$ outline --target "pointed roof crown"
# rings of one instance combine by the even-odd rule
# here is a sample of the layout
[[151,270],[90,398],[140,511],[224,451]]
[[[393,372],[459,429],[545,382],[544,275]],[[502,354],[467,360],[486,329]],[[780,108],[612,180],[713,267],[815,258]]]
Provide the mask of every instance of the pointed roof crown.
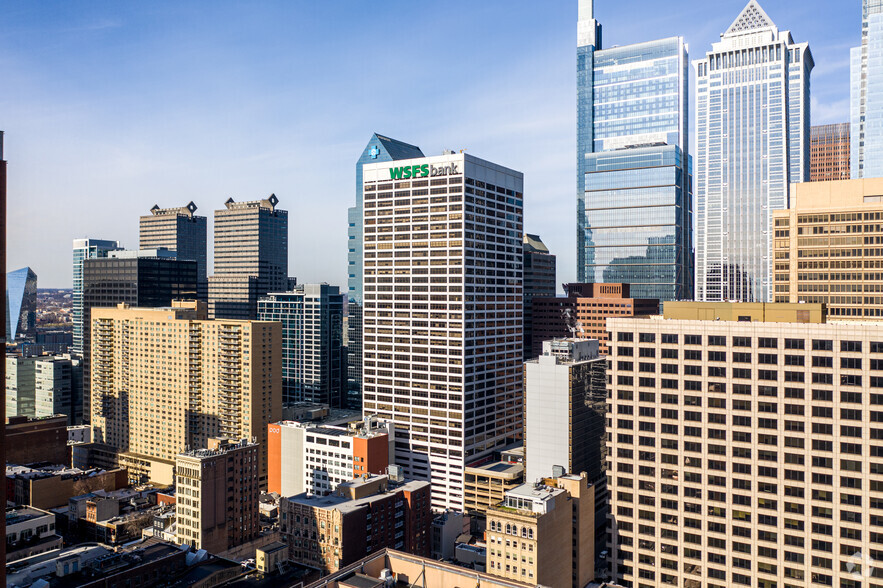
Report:
[[743,10],[730,26],[724,34],[726,36],[744,33],[757,30],[770,29],[777,29],[776,25],[772,21],[756,0],[750,0]]

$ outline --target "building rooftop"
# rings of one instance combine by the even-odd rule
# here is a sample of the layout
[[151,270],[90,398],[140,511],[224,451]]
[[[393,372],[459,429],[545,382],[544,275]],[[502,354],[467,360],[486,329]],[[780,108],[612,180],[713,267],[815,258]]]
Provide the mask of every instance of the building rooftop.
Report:
[[[353,512],[375,501],[385,498],[398,491],[415,491],[429,483],[421,481],[410,481],[400,485],[391,486],[384,492],[380,492],[358,499],[352,499],[348,497],[334,494],[325,496],[317,496],[304,493],[287,498],[288,502],[330,510],[336,510],[343,513]],[[341,485],[357,486],[375,482],[380,478],[387,477],[373,474],[366,479],[360,478]]]
[[467,466],[466,471],[473,474],[484,475],[494,475],[500,477],[504,477],[513,479],[521,476],[524,471],[524,466],[520,463],[513,463],[506,461],[496,461],[477,466]]
[[50,513],[45,511],[28,506],[20,506],[5,510],[5,519],[7,528],[14,525],[48,516],[55,516]]
[[243,439],[237,442],[227,442],[221,441],[217,448],[202,448],[185,451],[178,454],[177,458],[188,458],[203,459],[220,456],[232,451],[258,445],[255,443],[250,443],[247,439]]
[[827,309],[824,304],[808,303],[753,303],[731,302],[672,302],[663,303],[663,318],[669,320],[695,320],[745,322],[808,323],[825,323],[827,319]]

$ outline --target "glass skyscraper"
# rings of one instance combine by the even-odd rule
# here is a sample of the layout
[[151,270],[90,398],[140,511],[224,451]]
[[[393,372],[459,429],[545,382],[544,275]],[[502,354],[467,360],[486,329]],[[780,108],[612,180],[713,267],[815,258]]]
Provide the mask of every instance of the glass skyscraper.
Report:
[[36,333],[37,287],[37,276],[28,266],[15,271],[7,273],[6,302],[6,324],[7,342],[13,342],[20,337],[34,337]]
[[347,330],[348,337],[347,360],[347,406],[352,409],[359,409],[362,405],[362,310],[363,288],[363,229],[362,225],[363,205],[363,193],[362,170],[363,166],[370,163],[379,163],[425,157],[419,147],[376,134],[372,136],[356,164],[356,206],[348,208],[348,309]]
[[851,125],[851,177],[855,179],[869,177],[883,177],[883,0],[863,0],[862,45],[851,50],[851,93],[850,97]]
[[789,32],[779,30],[755,0],[751,0],[704,59],[695,61],[697,76],[697,149],[696,158],[697,238],[696,283],[697,299],[704,301],[767,302],[773,300],[772,211],[788,208],[789,183],[809,181],[810,167],[810,75],[814,62],[807,43],[795,43]]
[[303,401],[327,404],[334,408],[342,408],[345,402],[342,348],[342,323],[344,298],[337,287],[322,283],[301,285],[286,293],[270,293],[258,301],[258,320],[281,322],[283,327],[282,352],[282,399],[284,403]]
[[581,2],[578,35],[578,279],[582,282],[629,284],[634,297],[670,300],[692,298],[692,201],[690,159],[688,152],[688,71],[687,48],[682,38],[677,37],[602,50],[600,46],[600,27],[592,17],[591,2]]
[[83,263],[85,259],[100,258],[106,257],[110,251],[116,251],[121,249],[118,241],[91,239],[73,239],[72,287],[73,344],[71,350],[73,354],[83,355],[84,331],[83,278]]

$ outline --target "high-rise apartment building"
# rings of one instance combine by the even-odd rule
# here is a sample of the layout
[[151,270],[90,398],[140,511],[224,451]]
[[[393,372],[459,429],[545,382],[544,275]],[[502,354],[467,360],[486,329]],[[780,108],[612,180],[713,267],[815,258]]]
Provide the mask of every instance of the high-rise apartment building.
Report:
[[522,406],[522,325],[523,177],[520,173],[466,154],[448,152],[442,156],[363,165],[364,195],[364,412],[396,423],[396,459],[408,478],[432,481],[433,507],[463,509],[463,474],[466,463],[486,457],[520,437]]
[[207,217],[194,215],[198,207],[191,201],[184,207],[162,209],[157,205],[150,209],[151,215],[141,216],[139,220],[140,234],[140,249],[144,250],[164,248],[176,252],[176,259],[197,262],[198,299],[205,301],[207,296]]
[[6,324],[7,342],[14,342],[17,338],[36,337],[37,285],[37,276],[30,267],[26,267],[8,273],[6,277]]
[[[826,322],[823,304],[693,304],[680,307],[666,305],[664,320],[610,319],[609,325],[618,349],[610,364],[610,485],[614,582],[626,585],[699,585],[711,588],[738,586],[874,585],[874,563],[883,553],[883,536],[875,525],[883,507],[883,469],[878,458],[883,431],[883,323]],[[649,368],[641,373],[632,362],[639,358]]]
[[532,357],[532,301],[534,297],[554,297],[556,292],[556,257],[551,254],[538,235],[524,234],[523,264],[523,291],[524,307],[523,311],[524,355],[525,360]]
[[341,427],[326,425],[318,426],[308,422],[282,421],[269,425],[268,435],[269,453],[269,481],[268,490],[284,496],[306,493],[322,496],[332,493],[340,484],[367,474],[385,474],[389,465],[394,463],[394,428],[391,423],[383,422],[367,417],[360,426]]
[[234,442],[228,439],[209,438],[207,448],[184,451],[175,457],[176,498],[175,509],[177,543],[217,554],[255,539],[261,530],[259,518],[259,445],[245,440]]
[[83,289],[81,311],[86,327],[83,331],[83,416],[85,421],[89,423],[91,352],[91,311],[97,308],[111,308],[122,302],[137,307],[167,307],[175,300],[196,298],[198,285],[197,276],[197,263],[193,261],[182,261],[175,258],[176,253],[165,249],[132,251],[122,250],[106,252],[106,256],[85,259],[82,264],[82,285]]
[[840,319],[883,318],[883,234],[883,178],[791,184],[791,208],[774,212],[775,302],[805,302],[826,304],[830,316]]
[[430,509],[430,486],[425,481],[412,481],[399,485],[391,484],[388,476],[366,475],[358,479],[340,484],[334,494],[322,497],[303,494],[282,498],[279,507],[282,519],[281,531],[288,546],[288,559],[299,564],[320,569],[323,574],[333,573],[374,552],[384,548],[393,548],[420,556],[427,556],[430,552],[430,529],[432,521]]
[[600,353],[605,356],[608,352],[608,335],[606,327],[606,318],[614,316],[645,316],[658,314],[659,300],[632,298],[629,284],[594,284],[570,283],[564,285],[566,297],[538,297],[533,300],[533,320],[534,332],[532,357],[542,355],[544,342],[552,339],[574,337],[584,339],[598,339],[600,346]]
[[544,586],[583,588],[595,579],[594,560],[594,488],[583,475],[562,475],[556,478],[547,478],[535,483],[527,483],[506,492],[504,501],[487,510],[487,567],[488,573],[509,579]]
[[236,202],[231,198],[225,202],[225,208],[214,212],[214,274],[209,279],[209,317],[214,318],[256,320],[258,299],[270,292],[284,292],[289,290],[290,282],[288,275],[288,212],[276,208],[279,199],[273,193],[269,198],[257,201]]
[[92,309],[92,385],[91,410],[94,441],[115,447],[119,464],[129,467],[130,475],[141,473],[145,479],[170,484],[176,456],[188,448],[208,447],[208,438],[255,439],[260,446],[258,475],[261,488],[267,485],[267,425],[281,418],[281,324],[270,322],[227,320],[205,320],[205,306],[197,301],[175,302],[168,308],[132,308],[127,305]]
[[366,146],[356,164],[356,205],[348,209],[348,291],[347,328],[348,332],[347,351],[347,404],[350,409],[359,409],[362,405],[362,340],[363,270],[364,248],[362,226],[363,208],[363,184],[362,167],[366,164],[424,157],[419,147],[399,141],[374,133]]
[[705,301],[771,302],[773,295],[772,212],[788,208],[788,187],[790,183],[809,181],[810,174],[810,75],[814,62],[807,43],[795,43],[789,31],[780,31],[755,0],[751,0],[704,59],[693,62],[697,73],[697,107],[698,145],[696,172],[697,222],[696,298]]
[[679,37],[605,49],[601,49],[600,26],[593,17],[592,0],[583,0],[579,3],[577,88],[578,96],[578,175],[577,179],[578,221],[578,278],[581,282],[630,283],[636,296],[669,300],[692,298],[693,278],[691,165],[688,146],[688,71],[687,47]]
[[334,408],[346,408],[346,391],[342,342],[342,326],[344,306],[344,298],[337,287],[326,284],[307,284],[297,286],[290,292],[269,294],[258,301],[258,319],[264,321],[277,321],[283,324],[283,402],[299,402],[304,401],[326,404]]
[[89,324],[84,315],[83,296],[84,292],[83,283],[83,264],[86,259],[106,257],[110,251],[116,251],[121,249],[118,241],[91,239],[73,239],[73,259],[72,306],[73,328],[73,345],[71,349],[72,353],[83,355],[84,349],[84,325]]
[[850,178],[850,123],[841,123],[815,126],[811,127],[810,166],[810,181],[822,181],[845,180]]
[[878,177],[883,176],[883,0],[862,0],[862,45],[852,49],[850,57],[850,111],[851,179]]

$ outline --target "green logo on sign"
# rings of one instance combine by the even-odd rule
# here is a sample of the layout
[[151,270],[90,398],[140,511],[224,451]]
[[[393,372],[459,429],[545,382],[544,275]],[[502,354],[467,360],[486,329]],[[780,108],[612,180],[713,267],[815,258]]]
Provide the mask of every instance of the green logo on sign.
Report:
[[429,176],[429,164],[423,164],[421,165],[416,165],[392,168],[390,168],[390,175],[391,179],[405,179],[425,177]]

